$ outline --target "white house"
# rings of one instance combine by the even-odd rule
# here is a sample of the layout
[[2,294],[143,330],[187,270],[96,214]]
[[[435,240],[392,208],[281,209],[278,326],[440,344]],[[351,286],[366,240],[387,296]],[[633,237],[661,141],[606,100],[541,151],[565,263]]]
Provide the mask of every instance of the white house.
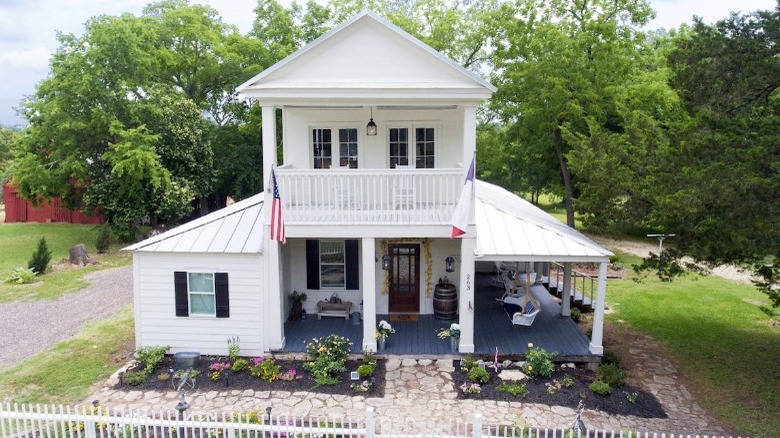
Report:
[[[586,349],[596,356],[604,351],[601,344],[606,266],[610,253],[511,193],[477,180],[466,234],[451,240],[451,221],[475,152],[477,105],[495,92],[495,87],[370,11],[362,12],[238,87],[239,91],[262,106],[263,132],[263,177],[268,182],[274,168],[285,218],[286,244],[270,238],[272,194],[270,184],[263,193],[127,248],[134,251],[136,345],[170,345],[174,351],[198,351],[205,354],[225,354],[227,337],[240,336],[242,352],[253,355],[286,348],[285,322],[290,308],[288,297],[293,290],[308,294],[304,307],[311,316],[318,313],[317,303],[334,295],[353,303],[352,312],[362,309],[361,348],[376,350],[374,334],[379,315],[406,314],[426,316],[434,313],[434,287],[446,275],[456,287],[461,352],[475,352],[475,268],[495,262],[533,262],[537,271],[546,271],[542,262],[600,262],[593,334]],[[276,138],[276,117],[282,117],[282,139]],[[455,262],[451,273],[444,267],[447,258]],[[277,144],[282,146],[283,160],[277,163]],[[568,299],[558,313],[568,315]]]

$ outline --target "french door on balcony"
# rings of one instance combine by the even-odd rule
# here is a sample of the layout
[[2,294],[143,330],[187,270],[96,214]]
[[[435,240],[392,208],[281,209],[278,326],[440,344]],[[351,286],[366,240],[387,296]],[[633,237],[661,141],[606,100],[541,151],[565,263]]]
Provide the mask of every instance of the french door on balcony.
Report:
[[420,265],[420,244],[391,244],[388,249],[391,260],[389,272],[390,279],[389,298],[389,313],[419,313],[420,293]]

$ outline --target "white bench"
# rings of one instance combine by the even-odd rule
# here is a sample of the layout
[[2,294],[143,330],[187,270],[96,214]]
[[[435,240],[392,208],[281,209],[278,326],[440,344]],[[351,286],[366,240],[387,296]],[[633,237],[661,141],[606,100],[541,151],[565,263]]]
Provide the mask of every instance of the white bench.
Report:
[[331,303],[323,301],[319,301],[317,304],[318,315],[318,319],[320,319],[324,316],[339,317],[349,318],[352,304],[351,302],[347,301],[339,303]]

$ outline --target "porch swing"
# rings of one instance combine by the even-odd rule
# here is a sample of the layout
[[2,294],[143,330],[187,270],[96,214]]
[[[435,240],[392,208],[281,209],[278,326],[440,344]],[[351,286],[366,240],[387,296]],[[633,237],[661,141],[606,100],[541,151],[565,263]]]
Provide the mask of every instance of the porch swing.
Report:
[[[502,298],[503,306],[513,325],[531,326],[541,310],[540,304],[533,296],[530,291],[530,284],[536,276],[529,272],[530,267],[530,263],[526,263],[526,271],[525,280],[522,279],[519,270],[519,263],[515,264],[515,275],[511,286],[507,284],[507,290]],[[514,294],[520,287],[524,287],[525,295]]]

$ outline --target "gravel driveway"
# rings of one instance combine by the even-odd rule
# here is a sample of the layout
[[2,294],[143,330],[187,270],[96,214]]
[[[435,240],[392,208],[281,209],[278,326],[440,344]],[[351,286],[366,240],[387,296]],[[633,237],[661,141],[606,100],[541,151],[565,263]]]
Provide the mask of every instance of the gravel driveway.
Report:
[[15,365],[78,333],[85,323],[106,318],[123,306],[133,302],[132,265],[123,267],[93,272],[84,277],[90,284],[79,292],[71,293],[54,300],[18,301],[0,304],[0,369]]

